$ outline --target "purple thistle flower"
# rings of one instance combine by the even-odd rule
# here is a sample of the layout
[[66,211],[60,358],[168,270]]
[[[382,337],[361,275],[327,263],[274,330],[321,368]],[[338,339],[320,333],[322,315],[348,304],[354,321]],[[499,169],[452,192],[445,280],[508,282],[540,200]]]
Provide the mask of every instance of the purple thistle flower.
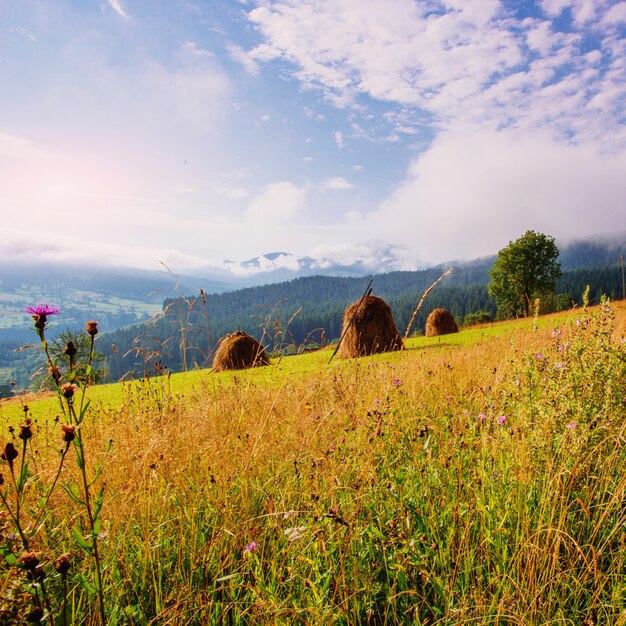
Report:
[[578,424],[578,422],[576,421],[572,421],[566,425],[566,428],[569,430],[573,430]]
[[397,387],[401,385],[403,382],[403,380],[399,378],[394,378],[393,381],[393,385]]
[[51,306],[46,303],[39,303],[35,306],[30,306],[25,309],[25,312],[33,315],[40,316],[45,315],[43,316],[58,314],[60,308]]
[[251,553],[257,549],[258,549],[259,545],[254,540],[244,547],[244,554],[248,554]]
[[481,422],[485,420],[487,416],[483,413],[481,413],[477,416],[477,420],[481,421]]
[[497,424],[501,426],[505,424],[507,420],[507,417],[503,415],[502,415],[497,418]]
[[35,328],[42,342],[44,341],[44,333],[47,322],[47,316],[56,314],[60,311],[58,307],[53,307],[45,303],[40,303],[35,306],[26,307],[25,312],[30,313],[34,321]]

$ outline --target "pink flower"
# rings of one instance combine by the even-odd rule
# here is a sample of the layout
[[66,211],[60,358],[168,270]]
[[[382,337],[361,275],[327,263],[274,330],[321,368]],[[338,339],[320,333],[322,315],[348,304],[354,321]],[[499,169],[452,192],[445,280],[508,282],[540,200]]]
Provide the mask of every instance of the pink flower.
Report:
[[501,426],[505,424],[507,420],[507,417],[503,415],[502,415],[497,418],[497,424]]
[[25,312],[34,315],[40,316],[45,315],[43,316],[58,314],[60,308],[51,306],[46,303],[39,303],[35,306],[26,307]]
[[259,545],[254,540],[244,547],[244,554],[248,554],[251,553],[257,549],[258,549]]
[[573,430],[578,424],[578,422],[576,421],[572,421],[566,425],[566,428],[569,430]]
[[477,420],[481,421],[481,422],[485,420],[487,416],[483,413],[481,413],[477,416]]
[[393,385],[397,387],[399,387],[403,382],[403,380],[399,378],[394,378],[393,381]]

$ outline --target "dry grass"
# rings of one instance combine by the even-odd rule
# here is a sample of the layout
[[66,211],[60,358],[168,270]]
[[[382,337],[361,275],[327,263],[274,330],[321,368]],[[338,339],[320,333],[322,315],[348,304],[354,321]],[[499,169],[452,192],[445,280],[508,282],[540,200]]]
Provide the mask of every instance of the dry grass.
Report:
[[[624,504],[626,496],[624,403],[626,306],[616,303],[614,323],[608,311],[581,311],[546,327],[485,337],[468,346],[415,340],[403,351],[296,372],[297,356],[259,372],[208,374],[191,391],[173,392],[169,376],[125,384],[121,408],[100,408],[85,427],[85,442],[95,463],[109,438],[115,440],[102,479],[106,484],[101,547],[106,561],[106,596],[110,622],[134,624],[325,624],[626,624]],[[74,549],[67,521],[77,519],[74,504],[59,490],[50,504],[51,514],[37,546],[50,562],[61,552]],[[38,418],[35,478],[43,483],[58,449],[59,427],[52,418]],[[76,622],[90,623],[89,596],[74,577],[72,589]],[[5,567],[3,590],[5,598],[17,574]],[[77,558],[75,573],[89,570],[90,560]]]

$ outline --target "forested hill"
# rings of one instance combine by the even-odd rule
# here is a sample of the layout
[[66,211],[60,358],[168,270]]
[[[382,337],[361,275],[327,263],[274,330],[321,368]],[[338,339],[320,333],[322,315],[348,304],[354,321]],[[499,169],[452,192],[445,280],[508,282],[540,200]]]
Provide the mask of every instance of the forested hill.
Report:
[[[118,379],[132,371],[134,375],[141,375],[152,370],[155,363],[160,362],[175,371],[210,366],[213,352],[220,338],[239,328],[257,337],[272,351],[293,351],[322,344],[339,337],[344,307],[360,298],[371,280],[374,294],[384,298],[391,307],[398,328],[403,335],[413,311],[425,290],[438,279],[447,268],[439,267],[415,272],[395,272],[360,278],[320,277],[297,278],[292,281],[224,293],[165,300],[162,314],[148,324],[137,325],[101,335],[98,346],[107,355],[107,378]],[[461,321],[469,312],[486,311],[495,317],[497,305],[487,292],[488,274],[493,258],[456,268],[428,297],[413,325],[412,331],[423,331],[427,313],[438,307],[446,308]],[[587,284],[591,286],[591,299],[598,301],[603,293],[614,298],[621,298],[621,273],[619,266],[565,271],[555,293],[563,295],[545,304],[550,308],[563,308],[579,302]]]

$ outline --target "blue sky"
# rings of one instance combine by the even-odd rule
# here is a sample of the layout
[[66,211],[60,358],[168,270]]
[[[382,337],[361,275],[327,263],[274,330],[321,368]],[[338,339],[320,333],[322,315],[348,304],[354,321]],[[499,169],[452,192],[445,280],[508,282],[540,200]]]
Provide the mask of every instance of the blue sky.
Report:
[[360,260],[375,270],[382,257],[392,257],[401,269],[492,254],[531,228],[564,240],[626,230],[626,2],[595,0],[539,0],[532,2],[485,0],[99,0],[23,0],[0,5],[0,259],[127,265],[158,269],[161,260],[181,273],[278,250],[346,262]]

